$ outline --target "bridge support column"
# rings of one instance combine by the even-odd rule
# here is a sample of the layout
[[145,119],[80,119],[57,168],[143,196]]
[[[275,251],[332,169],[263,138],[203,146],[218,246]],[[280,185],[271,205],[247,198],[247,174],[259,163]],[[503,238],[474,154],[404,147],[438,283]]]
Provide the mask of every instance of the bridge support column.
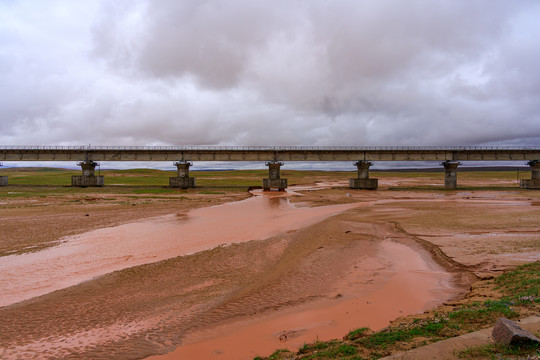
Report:
[[462,164],[459,162],[445,161],[440,164],[444,166],[445,176],[445,182],[444,186],[446,190],[453,190],[457,189],[457,167]]
[[268,191],[272,188],[278,188],[279,191],[284,191],[287,186],[287,179],[280,179],[280,167],[285,163],[274,160],[275,161],[270,161],[265,163],[269,168],[269,178],[263,180],[263,187],[264,191]]
[[169,186],[175,188],[180,188],[184,189],[191,188],[195,188],[195,178],[189,176],[189,167],[193,165],[193,162],[185,161],[181,160],[183,161],[178,161],[173,163],[177,166],[177,177],[169,177]]
[[531,170],[531,179],[524,179],[520,180],[520,188],[529,189],[540,189],[540,161],[538,160],[533,160],[526,163],[530,166]]
[[[0,176],[0,186],[7,186],[8,184],[8,176]],[[4,164],[0,163],[0,167]]]
[[71,181],[72,186],[77,187],[100,187],[104,185],[104,176],[100,175],[96,176],[94,172],[97,164],[96,162],[90,160],[88,161],[81,162],[77,164],[82,167],[82,175],[73,175]]
[[357,178],[349,178],[349,187],[352,189],[368,189],[373,190],[378,188],[378,179],[373,178],[369,178],[369,167],[374,163],[367,161],[356,161],[353,165],[357,166],[358,174]]

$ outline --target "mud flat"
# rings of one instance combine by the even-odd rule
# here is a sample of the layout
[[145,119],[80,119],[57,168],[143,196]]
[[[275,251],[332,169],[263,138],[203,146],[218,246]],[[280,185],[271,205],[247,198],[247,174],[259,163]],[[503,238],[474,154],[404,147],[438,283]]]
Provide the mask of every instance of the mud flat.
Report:
[[[303,208],[315,211],[294,226],[256,236],[248,231],[240,244],[229,238],[222,242],[227,245],[169,254],[170,258],[148,264],[130,264],[115,271],[108,270],[94,279],[0,308],[0,357],[5,358],[95,358],[136,359],[168,353],[170,358],[202,358],[239,359],[268,354],[277,348],[295,348],[315,339],[339,338],[355,327],[381,328],[397,317],[426,310],[463,293],[475,278],[535,259],[539,256],[538,226],[540,194],[528,191],[473,191],[469,192],[403,191],[352,192],[346,189],[326,189],[315,191],[305,190],[290,198],[297,210]],[[273,205],[267,201],[267,210],[276,214],[270,223],[281,224],[282,205],[295,209],[277,197]],[[157,246],[160,253],[170,253],[170,249]],[[183,214],[175,222],[188,221]],[[209,230],[213,237],[221,227]]]

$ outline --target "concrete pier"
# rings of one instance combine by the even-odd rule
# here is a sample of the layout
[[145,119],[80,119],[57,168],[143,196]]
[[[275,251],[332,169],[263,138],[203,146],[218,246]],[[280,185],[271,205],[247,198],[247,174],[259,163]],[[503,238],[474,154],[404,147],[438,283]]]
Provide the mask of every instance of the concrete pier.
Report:
[[285,163],[274,160],[275,161],[270,161],[265,163],[269,168],[269,178],[263,180],[263,187],[264,191],[268,191],[272,188],[278,188],[279,191],[284,191],[287,186],[287,179],[280,179],[280,167]]
[[444,185],[445,189],[449,190],[453,190],[457,189],[457,167],[462,163],[458,162],[450,161],[445,161],[440,164],[444,166],[445,176],[445,183]]
[[529,189],[540,189],[540,161],[538,160],[533,160],[526,163],[530,166],[531,170],[531,179],[524,179],[520,180],[520,188]]
[[195,178],[189,176],[189,167],[193,165],[193,162],[185,161],[181,160],[183,161],[178,161],[173,163],[177,166],[177,177],[169,177],[169,186],[175,188],[180,188],[184,189],[191,188],[195,188]]
[[[0,176],[0,186],[7,186],[8,184],[8,176]],[[2,162],[1,164],[0,162],[0,167],[3,166]]]
[[369,178],[369,167],[374,163],[367,161],[356,161],[353,165],[357,166],[358,174],[357,178],[353,178],[349,179],[349,187],[352,189],[368,189],[373,190],[378,188],[378,179]]
[[71,181],[72,186],[77,187],[100,187],[104,185],[104,176],[100,175],[94,175],[95,168],[98,163],[90,160],[85,161],[77,163],[82,169],[82,175],[73,175]]

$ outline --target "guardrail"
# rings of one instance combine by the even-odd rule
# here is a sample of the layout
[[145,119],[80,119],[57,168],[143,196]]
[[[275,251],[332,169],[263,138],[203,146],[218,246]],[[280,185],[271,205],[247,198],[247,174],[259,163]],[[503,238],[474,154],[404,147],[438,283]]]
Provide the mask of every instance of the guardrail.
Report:
[[100,151],[107,150],[116,151],[120,150],[131,151],[465,151],[498,150],[502,151],[515,150],[540,150],[540,147],[528,146],[93,146],[89,145],[77,146],[62,146],[0,145],[0,151],[5,150],[58,150],[71,151],[75,150],[86,151]]

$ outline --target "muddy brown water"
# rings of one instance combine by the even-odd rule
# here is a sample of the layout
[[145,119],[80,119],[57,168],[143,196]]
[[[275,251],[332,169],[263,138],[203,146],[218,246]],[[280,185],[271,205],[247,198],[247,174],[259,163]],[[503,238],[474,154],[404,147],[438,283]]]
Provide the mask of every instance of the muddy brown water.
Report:
[[350,272],[336,287],[340,292],[338,296],[343,298],[338,301],[332,299],[314,302],[275,313],[252,317],[188,335],[181,346],[171,353],[147,358],[151,360],[197,359],[202,360],[235,359],[251,359],[260,355],[268,356],[276,349],[286,348],[295,351],[307,343],[340,338],[352,330],[362,327],[378,330],[388,325],[391,320],[407,314],[419,313],[432,308],[457,293],[451,284],[451,276],[418,249],[389,240],[385,240],[376,246],[376,253],[369,258],[363,258],[354,271]]
[[[36,253],[0,257],[0,307],[12,304],[86,281],[114,271],[207,250],[222,245],[269,238],[273,236],[308,227],[334,215],[359,206],[370,206],[360,203],[314,207],[305,207],[291,204],[287,198],[288,194],[257,191],[253,197],[245,200],[146,220],[93,231],[63,239],[59,245]],[[257,355],[267,355],[277,348],[297,349],[305,343],[341,337],[352,329],[365,326],[375,330],[384,327],[392,320],[403,315],[421,312],[437,305],[456,294],[451,281],[452,276],[435,263],[425,251],[411,243],[395,241],[395,234],[388,234],[388,239],[365,246],[365,254],[349,272],[335,283],[336,298],[320,300],[276,312],[257,315],[188,334],[174,352],[156,358],[171,359],[250,359]],[[35,345],[36,350],[54,345],[44,339]],[[116,332],[109,328],[106,332],[100,331],[101,342]],[[124,330],[118,332],[128,334],[132,331]]]
[[357,205],[351,204],[316,207],[296,207],[289,203],[288,198],[281,193],[257,191],[255,196],[245,200],[171,215],[152,218],[142,221],[92,231],[63,239],[59,245],[39,252],[0,257],[0,287],[2,291],[0,298],[0,306],[5,306],[77,284],[114,271],[210,249],[220,245],[235,243],[267,238],[280,233],[302,228]]

